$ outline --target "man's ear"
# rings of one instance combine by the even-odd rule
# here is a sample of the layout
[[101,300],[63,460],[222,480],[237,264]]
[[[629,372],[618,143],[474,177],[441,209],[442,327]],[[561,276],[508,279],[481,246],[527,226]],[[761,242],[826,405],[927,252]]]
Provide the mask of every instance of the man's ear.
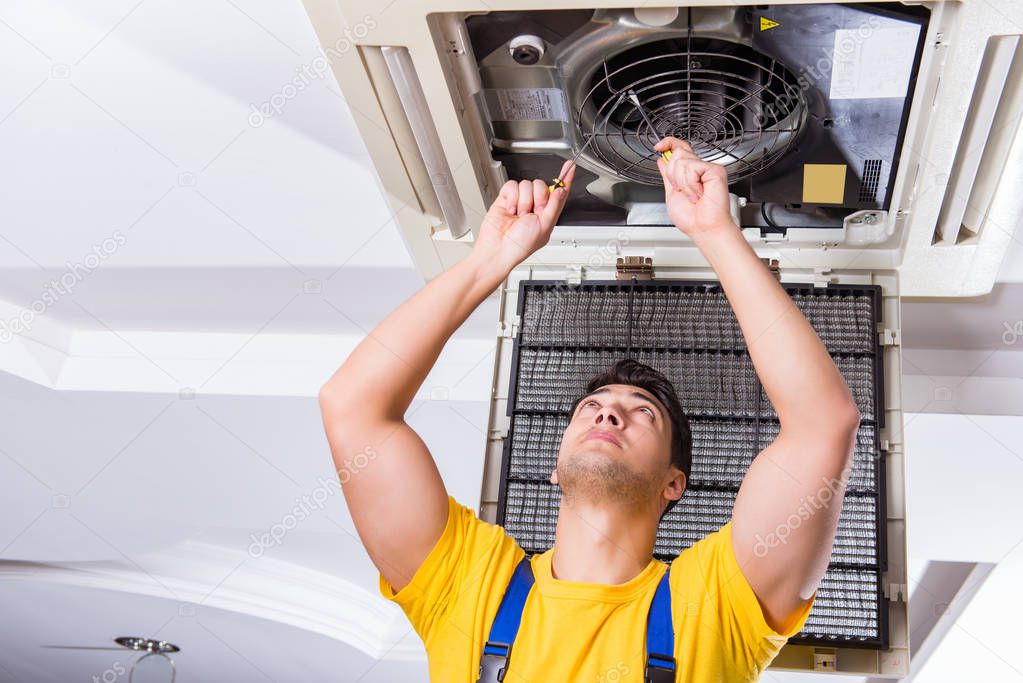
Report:
[[558,469],[554,469],[551,474],[550,479],[550,483],[554,485],[558,485],[557,470]]
[[682,496],[687,485],[687,479],[684,473],[680,470],[674,470],[678,473],[669,483],[666,489],[666,498],[670,501],[678,500]]

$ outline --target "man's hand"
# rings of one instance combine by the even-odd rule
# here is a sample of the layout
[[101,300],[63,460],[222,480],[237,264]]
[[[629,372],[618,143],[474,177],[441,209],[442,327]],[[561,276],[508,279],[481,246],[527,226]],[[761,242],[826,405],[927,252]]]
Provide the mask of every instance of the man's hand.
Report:
[[726,168],[718,164],[702,161],[687,142],[673,137],[665,137],[653,148],[659,152],[671,151],[671,159],[666,162],[659,156],[657,162],[664,184],[668,212],[674,224],[686,234],[694,239],[710,232],[736,227],[731,215]]
[[537,250],[547,244],[554,226],[565,204],[575,172],[575,165],[568,160],[562,167],[559,175],[563,180],[565,186],[549,191],[547,182],[542,180],[520,181],[509,180],[502,188],[498,197],[491,206],[483,220],[472,255],[493,267],[508,272]]

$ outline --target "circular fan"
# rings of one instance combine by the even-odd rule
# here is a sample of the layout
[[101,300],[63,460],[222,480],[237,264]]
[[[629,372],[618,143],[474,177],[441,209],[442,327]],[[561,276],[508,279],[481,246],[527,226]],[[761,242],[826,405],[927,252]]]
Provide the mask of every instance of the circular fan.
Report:
[[731,182],[758,172],[777,161],[792,147],[807,117],[807,103],[796,76],[776,60],[761,54],[746,45],[716,39],[689,36],[640,44],[608,58],[594,72],[591,84],[574,116],[591,157],[621,178],[648,184],[661,184],[653,145],[667,134],[688,141],[702,159],[726,166]]

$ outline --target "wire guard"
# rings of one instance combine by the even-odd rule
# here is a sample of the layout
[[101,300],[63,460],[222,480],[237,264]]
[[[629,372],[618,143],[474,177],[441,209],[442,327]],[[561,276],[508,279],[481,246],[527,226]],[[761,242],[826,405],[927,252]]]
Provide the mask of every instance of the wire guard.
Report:
[[[653,185],[662,184],[653,147],[660,138],[670,135],[688,141],[701,159],[725,165],[731,182],[758,173],[775,163],[794,145],[807,118],[807,103],[796,76],[779,62],[745,45],[716,39],[689,36],[640,44],[608,58],[596,69],[591,86],[573,115],[584,145],[591,137],[590,154],[595,161],[621,178]],[[624,94],[634,90],[649,121],[644,120],[643,111]]]

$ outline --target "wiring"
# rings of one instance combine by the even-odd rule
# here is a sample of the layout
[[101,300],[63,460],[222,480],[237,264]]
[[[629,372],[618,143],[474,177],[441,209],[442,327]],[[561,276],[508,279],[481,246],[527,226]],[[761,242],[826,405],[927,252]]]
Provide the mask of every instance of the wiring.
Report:
[[776,230],[780,230],[779,226],[774,223],[768,215],[766,208],[768,202],[762,202],[760,206],[762,216],[764,220],[770,228]]

